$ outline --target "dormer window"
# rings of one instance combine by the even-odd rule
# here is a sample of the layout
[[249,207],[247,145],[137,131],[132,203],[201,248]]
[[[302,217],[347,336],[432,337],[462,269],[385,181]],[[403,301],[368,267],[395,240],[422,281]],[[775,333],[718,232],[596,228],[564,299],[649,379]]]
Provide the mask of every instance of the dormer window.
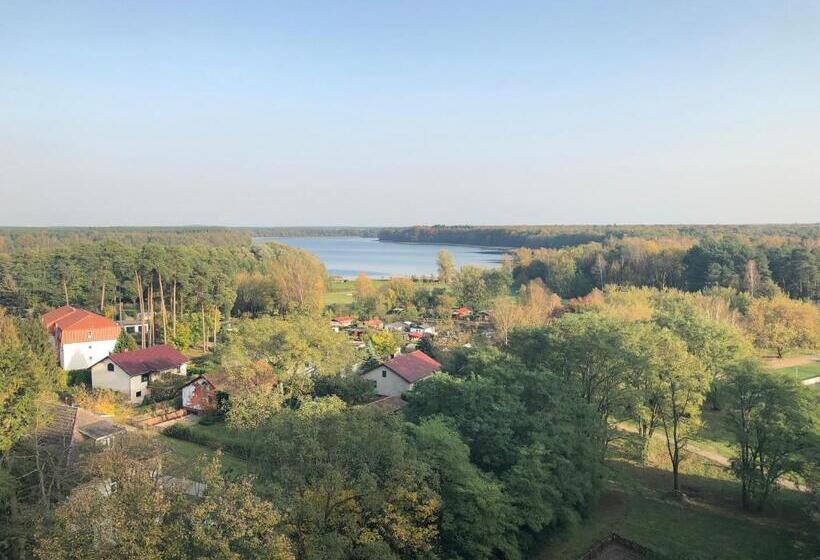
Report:
[[92,331],[89,330],[87,336],[89,340],[92,338]]

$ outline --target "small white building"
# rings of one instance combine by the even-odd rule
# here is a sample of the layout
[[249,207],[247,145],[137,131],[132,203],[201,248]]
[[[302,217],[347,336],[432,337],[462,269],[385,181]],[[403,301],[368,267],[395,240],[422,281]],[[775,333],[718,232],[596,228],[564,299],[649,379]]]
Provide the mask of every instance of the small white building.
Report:
[[361,374],[365,378],[374,382],[376,393],[382,396],[399,396],[403,393],[412,389],[415,383],[429,377],[441,369],[441,364],[421,351],[417,350],[406,354],[401,354]]
[[69,371],[89,368],[93,364],[113,351],[121,328],[113,321],[100,315],[81,309],[70,306],[64,306],[50,311],[42,316],[41,320],[51,338],[61,367]]
[[183,375],[187,373],[187,358],[170,345],[161,345],[129,352],[113,353],[94,364],[91,368],[92,388],[106,388],[120,392],[128,396],[130,403],[139,404],[150,392],[149,383],[161,375],[169,373]]

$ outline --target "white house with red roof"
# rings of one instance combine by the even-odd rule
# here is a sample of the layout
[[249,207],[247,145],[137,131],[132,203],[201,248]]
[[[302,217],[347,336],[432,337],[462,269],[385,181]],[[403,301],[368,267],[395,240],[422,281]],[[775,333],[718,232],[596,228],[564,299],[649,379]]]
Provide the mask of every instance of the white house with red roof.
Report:
[[113,353],[95,363],[91,368],[92,388],[105,388],[117,391],[127,395],[131,403],[138,404],[150,393],[149,383],[161,375],[168,373],[182,375],[186,375],[188,358],[169,345],[160,345],[128,352]]
[[87,368],[113,351],[120,332],[120,326],[110,319],[88,311],[70,306],[63,306],[48,312],[42,316],[41,320],[52,339],[61,367],[66,370],[75,370]]
[[376,367],[361,374],[361,376],[374,382],[376,393],[382,396],[399,396],[403,393],[413,388],[414,384],[429,377],[441,369],[441,364],[421,351],[417,350],[406,354],[400,354]]

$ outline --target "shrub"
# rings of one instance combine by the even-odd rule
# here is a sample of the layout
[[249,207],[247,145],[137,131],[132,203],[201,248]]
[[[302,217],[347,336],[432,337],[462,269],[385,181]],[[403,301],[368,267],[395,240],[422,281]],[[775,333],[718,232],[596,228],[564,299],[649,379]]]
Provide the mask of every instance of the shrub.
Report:
[[78,386],[84,386],[90,389],[91,385],[91,369],[82,369],[80,370],[74,370],[67,372],[67,382],[69,387]]

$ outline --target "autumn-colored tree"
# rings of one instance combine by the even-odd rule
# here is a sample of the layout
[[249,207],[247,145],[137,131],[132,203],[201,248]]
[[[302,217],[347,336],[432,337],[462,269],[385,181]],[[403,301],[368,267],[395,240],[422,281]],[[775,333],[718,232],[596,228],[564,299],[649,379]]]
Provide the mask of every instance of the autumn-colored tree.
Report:
[[820,330],[820,311],[815,304],[794,300],[784,295],[777,295],[772,298],[757,298],[750,303],[747,318],[748,330],[761,347],[774,349],[779,357],[783,357],[785,350],[793,348],[813,348],[817,347]]
[[378,306],[379,294],[374,282],[365,273],[359,273],[355,282],[353,298],[354,302],[354,306],[359,313],[360,316],[370,318],[376,311]]
[[280,314],[294,311],[301,312],[320,312],[324,304],[325,282],[325,269],[321,262],[314,256],[304,251],[293,249],[289,249],[280,253],[275,260],[269,263],[267,272],[274,284]]
[[456,273],[455,263],[452,254],[444,250],[440,250],[437,256],[438,277],[441,282],[448,284],[452,282]]

